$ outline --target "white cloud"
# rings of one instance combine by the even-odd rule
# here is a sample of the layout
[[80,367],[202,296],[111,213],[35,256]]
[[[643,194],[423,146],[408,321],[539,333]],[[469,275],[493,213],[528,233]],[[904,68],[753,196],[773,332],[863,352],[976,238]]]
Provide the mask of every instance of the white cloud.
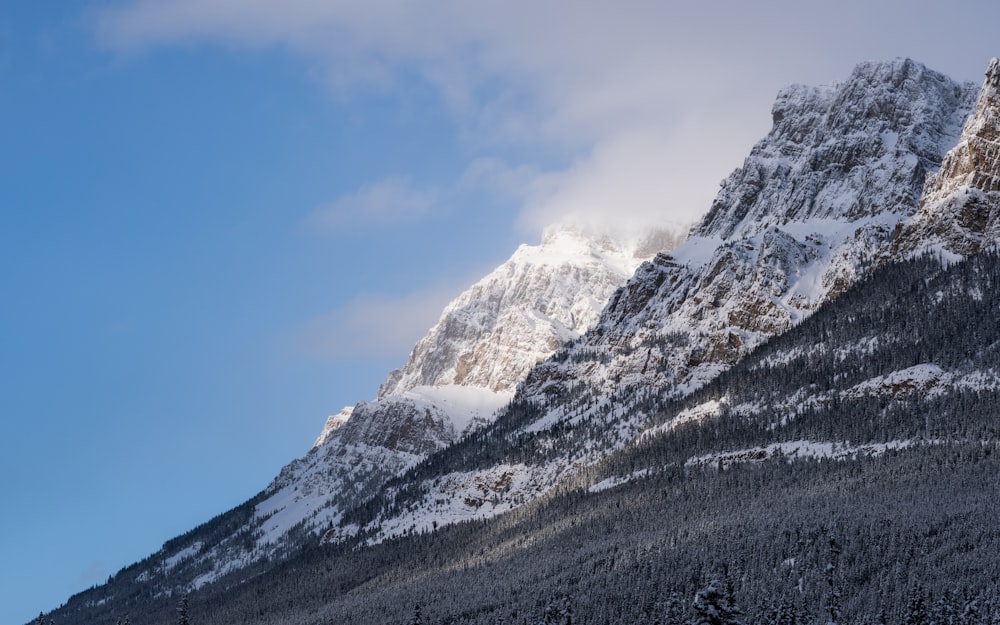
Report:
[[390,177],[350,194],[342,196],[327,206],[312,213],[305,220],[309,227],[322,230],[355,225],[372,223],[380,225],[390,225],[420,219],[431,212],[438,197],[437,191],[430,189],[416,189],[404,178]]
[[[372,1],[338,0],[137,0],[103,14],[99,24],[100,39],[115,50],[132,51],[163,44],[217,42],[227,45],[283,48],[304,56],[338,88],[393,87],[399,75],[419,76],[438,88],[479,156],[493,156],[513,146],[522,159],[509,167],[521,176],[533,169],[535,177],[516,181],[525,200],[520,222],[533,227],[569,216],[599,221],[687,220],[707,209],[719,179],[740,163],[753,142],[767,131],[769,106],[778,88],[789,82],[821,83],[844,78],[858,60],[911,55],[944,72],[965,68],[958,78],[976,78],[994,51],[992,27],[1000,18],[998,6],[981,0],[931,5],[914,12],[911,2],[889,0],[876,6],[864,0],[821,3],[776,0],[763,4],[730,0],[697,3],[591,0]],[[570,166],[554,170],[524,154],[544,154]],[[964,14],[975,15],[952,34],[939,27]]]

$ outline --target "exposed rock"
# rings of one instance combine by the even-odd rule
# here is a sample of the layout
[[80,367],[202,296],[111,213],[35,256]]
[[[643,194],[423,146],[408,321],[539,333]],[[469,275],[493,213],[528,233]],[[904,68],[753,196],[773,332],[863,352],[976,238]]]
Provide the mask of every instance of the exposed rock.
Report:
[[893,247],[893,257],[938,248],[955,254],[966,255],[977,253],[983,246],[994,244],[1000,236],[1000,59],[995,58],[991,62],[971,116],[967,120],[958,143],[945,157],[939,170],[928,179],[917,215],[901,228]]

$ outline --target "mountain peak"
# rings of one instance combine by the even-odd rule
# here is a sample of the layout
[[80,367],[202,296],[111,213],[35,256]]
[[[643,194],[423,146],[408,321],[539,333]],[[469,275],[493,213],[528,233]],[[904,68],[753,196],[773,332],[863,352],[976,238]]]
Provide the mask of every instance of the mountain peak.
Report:
[[742,166],[726,179],[704,220],[691,232],[696,236],[729,239],[756,235],[771,226],[818,219],[853,221],[885,213],[908,214],[915,212],[926,173],[937,168],[943,153],[958,134],[956,113],[967,94],[966,88],[910,59],[859,64],[846,81],[831,86],[817,87],[793,86],[781,90],[772,109],[773,127],[767,136],[754,147]]
[[379,398],[402,394],[415,388],[454,385],[479,387],[495,392],[511,393],[532,367],[566,342],[576,338],[596,322],[608,298],[633,272],[642,261],[659,251],[672,248],[684,236],[674,231],[653,229],[627,236],[594,232],[577,225],[559,225],[546,228],[540,245],[521,245],[511,258],[459,296],[446,307],[438,322],[414,348],[404,368],[391,372],[379,391]]

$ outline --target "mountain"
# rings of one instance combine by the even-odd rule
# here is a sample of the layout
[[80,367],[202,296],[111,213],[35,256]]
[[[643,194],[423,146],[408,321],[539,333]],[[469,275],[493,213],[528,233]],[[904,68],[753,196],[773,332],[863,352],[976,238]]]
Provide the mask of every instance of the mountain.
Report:
[[956,143],[976,91],[969,85],[959,85],[911,60],[860,64],[845,82],[825,88],[793,86],[779,93],[772,111],[773,129],[725,181],[711,208],[684,245],[645,264],[612,300],[598,325],[569,354],[570,359],[581,353],[599,354],[607,363],[569,367],[557,362],[533,370],[525,394],[540,397],[554,392],[553,378],[592,379],[603,392],[616,383],[691,390],[732,364],[769,337],[784,332],[863,275],[868,265],[884,251],[896,227],[917,211],[927,173],[939,169],[945,152]]
[[609,296],[629,277],[638,264],[660,249],[672,247],[685,236],[684,228],[662,229],[630,236],[599,234],[577,226],[555,226],[547,229],[539,246],[520,245],[512,257],[451,302],[425,338],[418,342],[403,369],[391,372],[375,400],[361,402],[329,417],[309,453],[287,465],[267,488],[247,503],[169,543],[144,562],[136,577],[167,592],[186,587],[198,588],[226,577],[255,574],[260,567],[289,557],[305,544],[335,539],[343,512],[357,506],[389,480],[475,428],[484,426],[513,396],[515,386],[531,368],[565,342],[581,335],[598,317]]
[[975,120],[995,113],[991,98],[976,93],[991,94],[992,68],[984,88],[956,83],[912,60],[859,64],[845,82],[826,87],[789,87],[780,93],[772,110],[773,128],[753,149],[743,164],[726,179],[712,207],[683,244],[641,265],[629,282],[612,296],[599,321],[585,334],[530,371],[508,412],[479,437],[493,440],[487,452],[451,448],[388,485],[387,490],[348,521],[383,538],[429,527],[440,520],[485,518],[538,497],[635,440],[651,417],[669,400],[697,390],[771,338],[787,331],[879,266],[906,257],[893,243],[919,213],[927,175],[939,170],[949,150],[960,150],[967,129],[983,126]]
[[[369,546],[363,539],[313,545],[256,577],[206,586],[191,598],[191,611],[199,623],[351,623],[362,625],[414,622],[417,605],[424,623],[542,623],[554,610],[572,609],[574,622],[586,624],[689,623],[697,616],[695,598],[715,576],[743,611],[745,622],[774,622],[778,612],[789,625],[806,625],[827,617],[832,600],[842,623],[902,623],[921,613],[928,622],[984,623],[1000,610],[1000,564],[997,560],[1000,447],[1000,327],[994,322],[1000,297],[1000,255],[990,250],[957,263],[926,256],[880,267],[790,331],[764,345],[694,393],[664,402],[635,441],[547,494],[503,515],[409,534]],[[58,613],[59,622],[109,622],[126,611],[156,625],[176,622],[176,599],[139,599],[109,609]],[[116,577],[130,578],[134,568]]]
[[403,622],[416,602],[439,620],[475,623],[529,620],[553,600],[582,605],[578,621],[628,623],[651,620],[666,589],[693,596],[709,573],[727,577],[758,616],[784,594],[792,612],[827,608],[837,623],[840,597],[851,618],[872,617],[884,598],[899,622],[917,583],[978,591],[982,610],[996,607],[995,516],[997,349],[996,323],[1000,265],[996,253],[1000,60],[991,61],[984,86],[962,85],[911,60],[860,64],[844,82],[824,87],[789,87],[780,93],[772,110],[773,128],[723,184],[709,211],[683,243],[634,268],[641,242],[620,243],[565,229],[549,232],[539,248],[520,248],[511,260],[453,302],[401,370],[391,373],[375,399],[331,417],[314,447],[253,500],[166,544],[160,553],[119,573],[104,587],[80,595],[59,614],[71,623],[107,617],[127,606],[142,606],[155,622],[169,621],[170,594],[199,588],[203,607],[217,622]]

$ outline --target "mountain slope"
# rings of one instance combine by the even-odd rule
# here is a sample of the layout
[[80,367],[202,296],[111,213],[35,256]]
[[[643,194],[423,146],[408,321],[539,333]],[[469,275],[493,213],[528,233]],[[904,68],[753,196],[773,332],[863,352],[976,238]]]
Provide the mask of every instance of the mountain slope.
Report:
[[340,538],[342,532],[335,529],[344,511],[356,507],[390,479],[458,439],[463,432],[488,424],[495,411],[511,400],[516,382],[564,341],[579,336],[598,316],[607,299],[659,245],[671,246],[684,237],[683,230],[661,230],[630,238],[614,238],[566,226],[549,228],[539,246],[521,246],[512,257],[449,304],[435,327],[416,345],[404,369],[391,373],[374,401],[364,401],[329,418],[308,454],[288,464],[268,487],[248,503],[169,543],[144,562],[136,577],[163,595],[201,586],[224,579],[254,574],[262,567],[289,557],[304,545]]

